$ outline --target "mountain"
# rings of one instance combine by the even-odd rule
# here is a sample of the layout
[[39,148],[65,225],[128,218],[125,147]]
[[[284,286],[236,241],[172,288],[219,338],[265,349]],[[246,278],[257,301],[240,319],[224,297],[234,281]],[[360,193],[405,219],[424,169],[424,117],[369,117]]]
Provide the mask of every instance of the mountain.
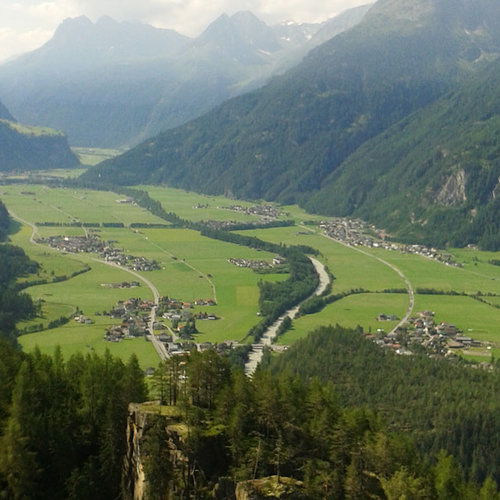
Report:
[[[151,139],[119,157],[104,163],[85,175],[85,179],[99,179],[122,183],[162,183],[212,194],[219,193],[246,198],[261,198],[288,203],[299,202],[307,208],[329,215],[357,213],[352,207],[344,207],[333,199],[336,171],[344,172],[342,165],[358,148],[414,112],[432,103],[472,75],[481,71],[500,54],[500,8],[491,0],[380,0],[365,16],[361,23],[313,50],[301,64],[262,89],[231,100],[195,121]],[[342,188],[356,190],[357,177],[353,174]],[[360,154],[360,165],[365,160]]]
[[0,171],[17,171],[40,170],[58,168],[69,168],[77,166],[79,162],[68,146],[67,138],[63,134],[50,129],[38,127],[29,127],[4,119],[0,119]]
[[[140,24],[119,23],[106,16],[94,23],[85,17],[65,20],[57,29],[52,39],[39,49],[0,66],[0,95],[21,122],[37,125],[46,125],[65,131],[73,145],[111,147],[131,145],[167,129],[175,127],[208,111],[225,100],[263,85],[269,77],[297,63],[309,49],[315,47],[314,36],[324,25],[293,25],[270,27],[248,12],[239,12],[230,17],[224,15],[215,20],[199,37],[192,39],[174,32]],[[363,16],[359,14],[340,16],[335,26],[336,31],[349,28]]]
[[352,215],[371,220],[393,231],[401,239],[427,241],[434,244],[460,246],[466,243],[475,243],[486,249],[500,249],[500,91],[500,60],[492,63],[486,70],[429,106],[401,121],[362,146],[324,181],[321,190],[309,199],[306,205],[311,210],[322,210],[341,215]]

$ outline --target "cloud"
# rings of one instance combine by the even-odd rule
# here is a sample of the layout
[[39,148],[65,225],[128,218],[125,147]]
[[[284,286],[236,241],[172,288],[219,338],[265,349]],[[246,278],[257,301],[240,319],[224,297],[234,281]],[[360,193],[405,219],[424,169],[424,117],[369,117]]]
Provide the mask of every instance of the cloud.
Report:
[[4,61],[10,58],[32,50],[40,46],[51,38],[54,30],[48,30],[40,29],[18,32],[12,29],[0,27],[0,62]]

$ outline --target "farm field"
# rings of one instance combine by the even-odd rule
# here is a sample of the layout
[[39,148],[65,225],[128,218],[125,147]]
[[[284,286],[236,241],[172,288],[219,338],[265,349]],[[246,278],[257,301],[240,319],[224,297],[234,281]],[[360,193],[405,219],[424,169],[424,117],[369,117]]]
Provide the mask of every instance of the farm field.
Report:
[[166,223],[143,209],[132,204],[118,202],[123,196],[111,192],[54,188],[37,185],[16,184],[0,187],[0,196],[9,209],[22,218],[32,222],[51,222],[70,223],[75,221],[88,223],[119,222],[128,225],[132,223]]
[[415,255],[411,255],[375,249],[369,249],[370,254],[382,257],[389,262],[397,266],[407,277],[415,288],[429,288],[447,292],[452,291],[460,293],[464,292],[470,294],[478,292],[500,294],[500,267],[481,262],[474,263],[460,258],[461,252],[457,253],[457,261],[463,264],[462,268],[450,266]]
[[319,234],[310,232],[300,227],[285,227],[283,228],[276,228],[241,231],[239,233],[253,236],[270,241],[289,245],[296,244],[308,245],[320,251],[319,259],[327,266],[335,278],[332,289],[333,294],[359,288],[372,292],[395,288],[405,289],[404,282],[393,270],[372,258],[324,237]]
[[294,320],[292,328],[279,338],[278,343],[286,345],[306,336],[309,332],[321,326],[337,324],[354,328],[360,325],[365,332],[375,332],[379,329],[389,332],[396,325],[398,321],[377,321],[377,316],[381,313],[389,315],[395,314],[400,319],[404,314],[408,305],[408,298],[406,294],[395,294],[371,293],[369,294],[359,294],[348,296],[334,303],[327,306],[317,314],[303,316]]
[[[258,216],[232,210],[222,207],[229,207],[233,205],[238,205],[242,207],[252,207],[258,203],[230,199],[220,196],[209,196],[167,187],[139,186],[138,188],[147,191],[151,198],[155,199],[161,202],[164,209],[168,212],[173,212],[182,218],[192,221],[210,220],[246,222],[256,221],[260,218]],[[288,218],[284,213],[282,219]]]
[[[453,249],[449,251],[453,256],[454,260],[463,264],[461,268],[449,266],[420,256],[379,249],[361,248],[362,253],[316,233],[309,233],[304,227],[287,227],[262,230],[252,230],[240,232],[283,244],[301,243],[309,245],[321,251],[320,257],[336,278],[333,284],[332,293],[338,293],[357,288],[361,288],[370,292],[405,288],[404,282],[396,272],[376,259],[382,259],[400,270],[410,282],[415,292],[421,289],[433,289],[439,291],[471,294],[495,295],[481,297],[492,305],[500,305],[500,268],[487,262],[493,259],[500,259],[500,253],[481,252],[470,249]],[[421,295],[416,292],[413,312],[431,310],[436,312],[436,320],[454,324],[475,339],[492,343],[500,347],[500,309],[467,297],[451,295]],[[326,307],[323,311],[310,317],[301,318],[296,322],[295,329],[285,334],[279,343],[290,343],[303,336],[310,330],[323,324],[336,323],[346,326],[374,327],[364,320],[363,311],[356,307],[347,307],[339,312],[339,304],[357,300],[358,296],[351,296]],[[388,301],[396,300],[396,294],[389,294]],[[387,311],[380,309],[374,315]]]

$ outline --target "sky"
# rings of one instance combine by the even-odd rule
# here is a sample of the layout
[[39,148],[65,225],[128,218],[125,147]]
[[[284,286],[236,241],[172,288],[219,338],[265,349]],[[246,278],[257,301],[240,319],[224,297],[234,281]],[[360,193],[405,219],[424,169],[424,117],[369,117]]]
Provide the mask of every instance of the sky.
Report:
[[94,21],[105,15],[109,16],[119,21],[130,21],[146,23],[157,27],[173,29],[185,35],[195,36],[202,32],[213,20],[223,13],[230,15],[238,11],[246,10],[252,12],[262,20],[271,25],[290,20],[298,22],[319,22],[332,17],[348,8],[366,4],[370,0],[0,0],[0,62],[17,55],[37,48],[50,39],[57,27],[64,19],[84,15]]

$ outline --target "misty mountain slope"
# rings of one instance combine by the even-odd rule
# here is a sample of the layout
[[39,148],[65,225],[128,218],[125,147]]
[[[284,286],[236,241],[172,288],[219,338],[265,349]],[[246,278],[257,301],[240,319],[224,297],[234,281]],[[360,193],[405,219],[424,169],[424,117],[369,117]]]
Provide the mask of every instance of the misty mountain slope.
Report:
[[307,201],[307,208],[342,215],[355,215],[382,225],[403,238],[418,240],[440,245],[451,244],[478,243],[484,248],[500,248],[500,91],[500,61],[496,61],[483,72],[457,90],[395,125],[362,146],[325,180],[320,191]]
[[[52,39],[39,49],[0,66],[0,93],[9,107],[24,124],[47,125],[65,131],[73,145],[113,147],[135,144],[166,129],[173,128],[201,115],[227,99],[263,85],[271,75],[297,63],[314,44],[313,37],[325,24],[269,27],[249,12],[240,12],[230,17],[225,15],[217,19],[196,39],[187,38],[169,30],[161,30],[146,25],[116,22],[109,18],[103,18],[94,23],[84,17],[66,20],[57,30]],[[348,28],[361,19],[364,11],[356,14],[345,14],[345,25],[340,15],[333,28],[337,32]]]
[[[409,114],[433,102],[456,84],[497,56],[500,50],[500,9],[490,0],[463,0],[457,4],[457,0],[381,0],[371,8],[360,24],[313,50],[303,63],[260,90],[232,100],[197,120],[147,141],[131,151],[88,172],[86,179],[100,178],[122,183],[161,182],[179,187],[211,193],[224,193],[246,198],[262,198],[304,203],[321,188],[324,180],[351,154],[366,141],[376,136]],[[329,208],[314,204],[316,210],[325,212]]]

